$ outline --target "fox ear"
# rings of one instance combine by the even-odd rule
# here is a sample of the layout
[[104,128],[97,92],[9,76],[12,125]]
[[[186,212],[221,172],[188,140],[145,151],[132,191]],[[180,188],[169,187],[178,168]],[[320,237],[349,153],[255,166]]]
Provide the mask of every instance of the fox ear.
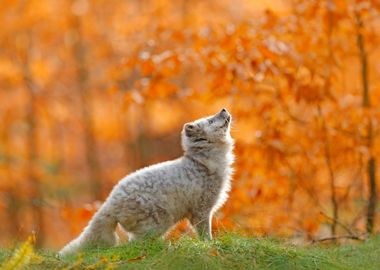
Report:
[[189,136],[190,137],[194,135],[195,133],[195,126],[192,124],[187,123],[187,124],[184,125],[184,128],[186,136]]

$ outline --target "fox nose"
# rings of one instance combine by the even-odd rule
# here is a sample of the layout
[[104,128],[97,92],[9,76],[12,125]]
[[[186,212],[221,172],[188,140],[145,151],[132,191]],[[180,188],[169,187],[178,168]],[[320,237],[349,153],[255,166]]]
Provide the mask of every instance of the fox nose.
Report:
[[220,111],[220,113],[219,114],[223,116],[224,117],[225,117],[229,115],[230,115],[228,111],[224,108]]
[[228,121],[230,121],[231,117],[228,111],[224,108],[220,111],[219,115]]

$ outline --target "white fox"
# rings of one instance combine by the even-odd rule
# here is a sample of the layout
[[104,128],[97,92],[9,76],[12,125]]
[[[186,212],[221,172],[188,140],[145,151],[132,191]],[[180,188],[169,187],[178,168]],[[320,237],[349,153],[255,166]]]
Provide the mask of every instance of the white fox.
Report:
[[211,228],[211,222],[213,213],[222,206],[228,197],[232,172],[233,154],[233,140],[230,134],[231,115],[223,108],[219,113],[185,124],[182,133],[182,143],[184,155],[178,159],[161,163],[141,169],[125,177],[115,186],[107,199],[91,220],[80,236],[69,243],[59,252],[60,256],[72,254],[88,247],[101,246],[113,246],[117,244],[116,226],[118,222],[128,234],[130,239],[138,238],[147,234],[162,235],[182,219],[187,218],[196,229],[202,238],[212,239]]

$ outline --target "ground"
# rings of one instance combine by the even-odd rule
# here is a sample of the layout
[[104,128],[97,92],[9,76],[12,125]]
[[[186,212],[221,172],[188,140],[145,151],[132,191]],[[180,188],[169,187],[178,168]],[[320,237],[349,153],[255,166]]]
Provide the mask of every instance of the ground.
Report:
[[173,242],[158,240],[149,240],[134,242],[115,248],[89,250],[84,253],[62,260],[56,258],[56,254],[51,251],[41,251],[35,252],[27,242],[21,245],[15,250],[0,250],[0,269],[117,269],[177,269],[181,270],[190,269],[316,269],[367,269],[380,270],[380,237],[378,236],[364,242],[355,244],[335,245],[306,244],[302,246],[296,246],[289,244],[286,240],[246,237],[234,235],[225,235],[212,241],[205,242],[192,238],[185,238]]

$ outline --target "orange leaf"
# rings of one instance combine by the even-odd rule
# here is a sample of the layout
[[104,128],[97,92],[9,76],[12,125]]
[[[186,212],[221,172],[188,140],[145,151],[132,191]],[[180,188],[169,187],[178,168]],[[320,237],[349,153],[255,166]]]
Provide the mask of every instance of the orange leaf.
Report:
[[140,256],[126,260],[129,262],[134,262],[139,261],[145,258],[147,256],[143,255]]
[[220,255],[217,249],[213,248],[213,249],[209,251],[209,255],[212,256],[214,256],[215,257]]

